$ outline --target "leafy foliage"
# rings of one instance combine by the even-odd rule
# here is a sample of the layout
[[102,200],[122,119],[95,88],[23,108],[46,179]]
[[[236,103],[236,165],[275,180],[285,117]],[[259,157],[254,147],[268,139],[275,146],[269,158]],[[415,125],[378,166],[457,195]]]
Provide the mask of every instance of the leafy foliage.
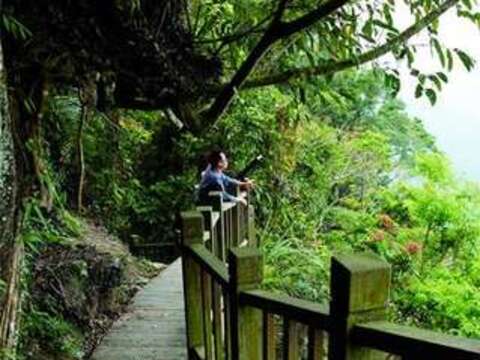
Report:
[[[81,350],[81,344],[82,338],[80,332],[69,323],[62,319],[54,317],[46,313],[32,310],[23,317],[22,338],[34,339],[43,349],[51,354],[61,354],[71,359],[80,359],[84,356]],[[29,344],[30,348],[33,345]]]
[[[480,25],[480,17],[471,0],[380,2],[372,5],[370,1],[338,2],[305,0],[179,1],[122,0],[103,4],[82,0],[69,7],[56,0],[47,5],[38,2],[4,1],[0,25],[6,32],[6,62],[12,94],[19,104],[19,131],[29,156],[43,160],[31,165],[38,173],[30,185],[32,198],[25,202],[22,238],[28,251],[23,287],[32,285],[29,270],[47,246],[67,243],[82,232],[81,222],[72,212],[84,156],[86,173],[84,214],[104,223],[127,243],[174,242],[176,214],[193,204],[193,187],[203,164],[201,155],[214,147],[222,147],[233,160],[231,172],[235,173],[260,152],[268,161],[253,175],[259,185],[253,196],[259,207],[259,230],[266,253],[266,287],[319,301],[328,299],[328,260],[334,251],[376,251],[394,266],[394,307],[391,316],[401,321],[472,336],[480,336],[477,295],[480,189],[455,178],[445,157],[436,149],[434,139],[425,131],[420,120],[407,115],[404,104],[394,98],[401,86],[396,68],[337,73],[370,62],[388,53],[406,63],[416,81],[415,97],[426,97],[433,105],[449,79],[447,73],[460,63],[470,72],[476,63],[463,49],[444,47],[439,38],[439,16],[453,7],[459,16]],[[51,312],[40,311],[27,295],[21,347],[33,336],[49,345],[49,351],[73,358],[80,358],[78,330]],[[415,61],[418,45],[408,40],[422,30],[442,71],[428,72],[418,70]],[[396,14],[405,7],[412,20],[406,29]],[[47,207],[41,198],[46,188],[54,200]],[[165,111],[116,110],[114,105],[130,108],[160,109]],[[83,109],[92,114],[79,132]],[[90,103],[78,95],[92,87]],[[181,131],[171,121],[176,118],[186,129]],[[202,129],[202,138],[191,134]],[[228,115],[220,117],[232,102]],[[0,282],[0,295],[6,286]]]
[[[463,182],[454,176],[448,160],[436,149],[433,138],[424,130],[420,121],[407,116],[403,106],[383,84],[380,73],[347,74],[327,83],[318,82],[314,101],[302,102],[302,95],[295,92],[252,92],[238,101],[229,118],[222,121],[223,131],[229,139],[224,143],[237,163],[259,151],[267,155],[266,167],[254,175],[259,185],[255,195],[260,206],[260,233],[266,247],[266,287],[323,302],[328,298],[328,279],[329,255],[339,251],[375,251],[394,266],[394,287],[392,317],[398,321],[469,336],[479,336],[474,296],[477,283],[473,270],[478,259],[480,191],[476,185]],[[270,111],[273,102],[277,112]]]

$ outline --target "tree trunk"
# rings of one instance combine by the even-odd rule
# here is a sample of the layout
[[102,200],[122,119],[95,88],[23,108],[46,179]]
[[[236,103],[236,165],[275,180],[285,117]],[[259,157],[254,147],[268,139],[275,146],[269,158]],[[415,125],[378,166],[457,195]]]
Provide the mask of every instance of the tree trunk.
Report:
[[23,246],[18,236],[18,217],[19,213],[17,167],[15,156],[15,148],[13,138],[13,125],[9,110],[6,79],[6,72],[4,67],[3,50],[0,40],[0,355],[7,353],[14,353],[16,345],[18,314],[20,302],[20,269],[23,259]]
[[88,109],[86,105],[83,105],[82,108],[81,113],[77,135],[77,164],[78,178],[77,197],[77,201],[76,205],[79,212],[81,212],[83,208],[83,197],[85,177],[85,165],[83,143],[83,135],[85,123],[87,119]]
[[31,152],[34,174],[39,186],[41,206],[50,212],[53,209],[54,195],[51,188],[54,185],[50,182],[46,160],[45,143],[43,135],[43,118],[46,111],[48,92],[48,84],[46,81],[42,81],[35,101],[38,103],[38,107],[31,118],[31,134],[28,141],[31,143]]
[[81,112],[77,134],[76,149],[76,156],[78,179],[76,206],[80,213],[83,209],[83,198],[85,183],[85,157],[83,144],[84,130],[86,125],[89,120],[92,110],[95,105],[96,87],[94,78],[90,76],[87,76],[84,83],[79,92],[79,97],[81,105]]

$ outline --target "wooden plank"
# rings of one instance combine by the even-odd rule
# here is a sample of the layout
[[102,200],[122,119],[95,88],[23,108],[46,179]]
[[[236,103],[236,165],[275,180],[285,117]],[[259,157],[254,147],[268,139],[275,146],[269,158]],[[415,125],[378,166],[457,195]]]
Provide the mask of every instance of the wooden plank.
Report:
[[214,358],[217,360],[224,360],[225,358],[223,343],[222,318],[222,288],[218,283],[214,282],[213,287],[212,301],[213,309],[213,323],[214,345]]
[[202,300],[203,326],[205,357],[206,360],[213,360],[213,350],[212,341],[213,337],[212,318],[212,284],[211,277],[203,268],[201,272],[202,280]]
[[299,338],[298,323],[288,318],[284,318],[283,329],[283,360],[299,360],[299,345],[298,347]]
[[196,207],[196,210],[203,213],[204,212],[208,212],[213,210],[213,207],[211,206],[205,205],[201,205]]
[[91,357],[92,360],[159,360],[187,360],[187,350],[184,301],[183,301],[181,260],[178,259],[145,286],[135,297],[129,311],[120,318],[113,326],[111,330],[104,338]]
[[211,239],[210,231],[204,231],[203,236],[203,241],[204,243]]
[[241,290],[259,286],[263,277],[263,259],[261,253],[257,249],[249,248],[236,248],[231,250],[229,254],[228,265],[231,283],[229,295],[229,302],[230,306],[229,310],[231,318],[231,336],[232,360],[259,360],[263,358],[263,320],[261,311],[252,307],[239,305],[238,296]]
[[184,276],[185,296],[185,301],[187,325],[187,338],[189,347],[197,346],[203,342],[202,336],[203,320],[201,316],[202,311],[200,297],[201,285],[199,277],[200,271],[200,266],[187,257],[183,258],[184,267],[183,272]]
[[312,326],[310,326],[308,330],[308,360],[323,360],[326,355],[324,351],[323,345],[324,333],[323,331]]
[[198,346],[191,349],[190,354],[191,359],[194,360],[206,360],[205,353],[205,348],[202,346]]
[[443,334],[431,331],[405,326],[395,324],[384,321],[378,321],[355,325],[352,331],[352,341],[359,345],[376,349],[390,353],[396,354],[408,359],[418,359],[422,358],[426,353],[430,359],[458,359],[467,360],[480,359],[480,340],[471,339]]
[[233,247],[237,247],[240,241],[240,237],[239,233],[240,231],[240,226],[238,221],[239,217],[239,206],[241,205],[237,205],[231,209],[231,215],[230,213],[231,219],[231,246]]
[[321,304],[292,297],[285,295],[276,294],[262,290],[241,291],[239,298],[240,304],[247,305],[269,311],[269,312],[280,315],[302,323],[315,326],[328,331],[331,327],[331,319],[329,313],[329,308],[327,304]]
[[264,328],[263,331],[263,339],[264,345],[263,360],[276,360],[276,337],[277,337],[275,324],[275,320],[274,315],[264,310],[263,317]]
[[204,269],[210,273],[215,279],[215,281],[219,282],[222,286],[228,286],[229,277],[227,268],[225,264],[206,249],[203,245],[199,244],[194,245],[185,247],[185,251],[183,252],[190,254],[195,261]]
[[212,234],[211,247],[210,252],[211,250],[212,254],[216,255],[217,251],[218,232],[216,227],[215,225],[212,229],[211,234]]
[[225,233],[223,217],[219,212],[219,220],[216,225],[215,228],[215,236],[212,244],[213,248],[213,252],[216,256],[216,257],[222,261],[224,261],[225,257]]
[[216,211],[213,211],[212,214],[212,225],[213,227],[216,226],[220,218],[220,212]]
[[228,251],[232,248],[232,222],[231,211],[226,211],[224,212],[225,222],[224,222],[226,237],[226,252],[228,255]]
[[210,202],[211,207],[212,205],[214,216],[218,216],[218,220],[212,219],[212,223],[216,225],[217,238],[215,240],[215,244],[213,244],[214,250],[215,255],[223,261],[227,260],[226,259],[226,243],[225,222],[225,218],[224,214],[222,210],[223,206],[223,196],[221,192],[209,192]]
[[234,220],[235,238],[235,246],[236,246],[243,241],[242,235],[242,231],[241,214],[243,210],[244,205],[239,203],[238,203],[235,209],[234,217],[233,222]]
[[212,230],[212,211],[213,207],[211,206],[197,206],[197,211],[201,212],[204,218],[204,232],[203,241],[206,247],[210,250],[212,249],[212,241],[211,241],[213,237]]
[[223,202],[222,207],[222,211],[224,212],[228,211],[233,208],[237,205],[235,202],[231,201],[232,202]]
[[253,206],[252,205],[248,205],[247,212],[246,217],[247,215],[246,224],[247,227],[246,232],[246,236],[250,245],[251,246],[256,247],[260,247],[260,245],[256,235],[255,220],[255,211]]
[[[188,348],[190,349],[203,344],[203,321],[201,295],[202,290],[201,267],[189,252],[184,251],[182,255],[184,295],[185,303]],[[203,247],[202,243],[203,229],[203,216],[198,212],[182,213],[182,246],[184,249],[192,246],[199,245]]]
[[224,313],[224,331],[225,337],[224,341],[225,357],[226,360],[232,360],[232,348],[231,333],[232,335],[231,326],[231,318],[232,312],[230,309],[230,296],[229,289],[226,287],[221,290],[223,290],[224,308],[225,308]]
[[330,316],[336,322],[329,333],[329,343],[328,352],[329,360],[371,360],[384,359],[386,355],[374,349],[360,347],[352,342],[351,335],[351,329],[358,323],[382,320],[386,319],[386,308],[389,300],[391,270],[390,265],[377,255],[369,253],[361,254],[347,254],[334,256],[331,261],[330,293],[331,299]]

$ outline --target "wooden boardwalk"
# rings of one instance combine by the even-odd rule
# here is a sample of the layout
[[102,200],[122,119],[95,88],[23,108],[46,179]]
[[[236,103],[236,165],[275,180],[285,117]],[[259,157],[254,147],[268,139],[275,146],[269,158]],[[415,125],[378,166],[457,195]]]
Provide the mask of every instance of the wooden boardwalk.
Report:
[[185,321],[181,261],[179,258],[147,285],[136,297],[131,311],[122,317],[113,327],[110,332],[103,340],[92,356],[91,360],[182,360],[186,359]]

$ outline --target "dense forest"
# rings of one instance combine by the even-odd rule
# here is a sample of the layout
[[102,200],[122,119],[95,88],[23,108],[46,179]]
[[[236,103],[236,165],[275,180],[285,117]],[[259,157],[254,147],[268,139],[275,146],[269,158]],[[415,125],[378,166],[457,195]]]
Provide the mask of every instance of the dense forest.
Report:
[[[405,64],[417,82],[411,93],[434,106],[439,91],[449,82],[448,73],[455,65],[471,70],[475,61],[462,49],[444,47],[439,36],[439,19],[447,10],[480,26],[480,12],[470,0],[370,1],[249,0],[235,1],[193,0],[175,1],[125,0],[97,2],[86,0],[71,2],[58,1],[6,0],[0,2],[0,199],[0,359],[85,359],[140,287],[161,270],[161,266],[133,255],[128,249],[143,243],[163,243],[165,262],[175,257],[177,213],[194,205],[194,191],[208,151],[221,148],[231,160],[230,173],[234,175],[261,153],[265,160],[251,175],[257,184],[251,195],[257,209],[258,233],[266,259],[265,287],[315,301],[328,300],[329,260],[333,252],[374,251],[393,265],[393,294],[389,317],[399,322],[470,337],[480,337],[480,253],[480,186],[458,178],[420,119],[410,117],[397,95],[401,85],[397,68],[381,61],[387,54],[395,64]],[[445,70],[426,73],[415,68],[415,57],[419,46],[430,46],[433,60]],[[420,33],[426,35],[426,45],[409,41]],[[410,25],[402,28],[400,17],[409,19]]]

